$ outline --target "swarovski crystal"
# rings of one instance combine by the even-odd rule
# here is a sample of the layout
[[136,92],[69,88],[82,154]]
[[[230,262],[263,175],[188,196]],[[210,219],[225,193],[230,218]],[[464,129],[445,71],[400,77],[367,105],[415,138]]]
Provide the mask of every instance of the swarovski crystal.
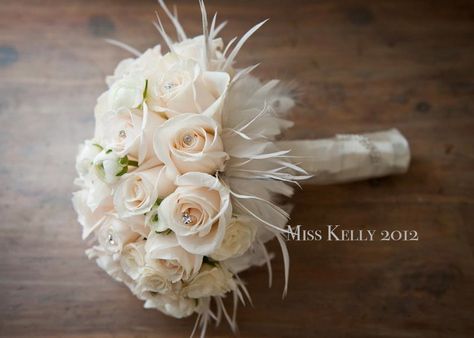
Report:
[[188,134],[184,136],[183,139],[184,144],[188,145],[188,146],[192,144],[194,140],[194,137]]
[[193,220],[191,215],[189,213],[185,212],[182,215],[182,222],[187,225],[191,223],[192,223]]
[[176,85],[176,84],[172,82],[168,82],[164,84],[163,88],[168,91],[175,87]]

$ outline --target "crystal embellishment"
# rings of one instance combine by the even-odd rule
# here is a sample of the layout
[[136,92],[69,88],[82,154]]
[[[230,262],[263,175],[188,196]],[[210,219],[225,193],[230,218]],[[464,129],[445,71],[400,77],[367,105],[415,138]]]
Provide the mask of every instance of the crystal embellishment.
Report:
[[176,84],[171,82],[168,82],[164,84],[163,88],[167,91],[169,91],[176,86]]
[[182,215],[182,220],[183,224],[187,225],[192,223],[193,221],[192,217],[189,213],[185,212]]
[[183,139],[184,144],[188,145],[188,146],[192,144],[194,140],[194,137],[188,134],[184,136]]

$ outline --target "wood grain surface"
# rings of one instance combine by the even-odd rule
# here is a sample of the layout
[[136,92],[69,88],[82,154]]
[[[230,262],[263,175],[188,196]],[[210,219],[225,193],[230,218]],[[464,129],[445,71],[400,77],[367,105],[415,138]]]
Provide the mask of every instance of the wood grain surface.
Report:
[[[397,126],[411,142],[413,162],[407,175],[334,186],[306,186],[295,195],[292,223],[314,228],[337,223],[348,229],[417,230],[420,238],[418,242],[288,242],[292,260],[289,296],[282,301],[283,273],[279,254],[274,262],[275,284],[268,290],[266,270],[256,268],[243,274],[255,303],[239,310],[240,337],[474,337],[474,173],[474,5],[472,1],[290,1],[206,1],[210,13],[217,10],[221,19],[230,20],[222,36],[227,40],[243,33],[254,24],[268,17],[272,19],[251,39],[241,53],[238,65],[244,66],[264,61],[255,73],[266,80],[276,77],[295,81],[300,91],[299,102],[292,115],[297,124],[283,136],[288,139],[325,137],[342,132],[367,132]],[[73,189],[74,161],[78,143],[92,135],[94,124],[92,109],[98,96],[106,88],[104,78],[127,53],[105,43],[102,38],[115,38],[142,50],[161,41],[151,22],[158,5],[153,1],[97,0],[93,1],[1,0],[0,11],[0,337],[187,337],[195,319],[176,320],[142,307],[142,303],[85,257],[80,231],[70,200]],[[190,33],[200,33],[198,1],[179,1],[180,18]],[[233,336],[229,328],[224,325],[208,330],[208,337]]]

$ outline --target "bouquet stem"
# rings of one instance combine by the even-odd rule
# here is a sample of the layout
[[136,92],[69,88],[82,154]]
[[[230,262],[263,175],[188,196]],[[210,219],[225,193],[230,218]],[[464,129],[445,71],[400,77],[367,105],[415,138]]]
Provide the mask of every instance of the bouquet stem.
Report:
[[314,184],[326,184],[353,181],[405,173],[408,168],[410,160],[410,152],[409,145],[405,137],[396,129],[391,129],[385,131],[363,134],[341,134],[329,139],[280,141],[276,143],[280,149],[291,149],[290,155],[293,156],[294,162],[313,176],[308,182]]

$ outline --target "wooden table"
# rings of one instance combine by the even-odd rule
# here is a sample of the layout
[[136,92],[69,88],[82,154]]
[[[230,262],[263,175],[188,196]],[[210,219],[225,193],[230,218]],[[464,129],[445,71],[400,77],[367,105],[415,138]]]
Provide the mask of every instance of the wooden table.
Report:
[[[275,284],[268,290],[266,269],[254,269],[244,274],[255,304],[239,310],[240,336],[245,337],[474,337],[474,290],[474,193],[474,4],[470,1],[292,1],[206,1],[210,13],[218,9],[220,18],[230,20],[223,34],[225,40],[240,34],[262,19],[272,18],[243,48],[239,61],[242,66],[265,61],[255,73],[264,78],[294,79],[301,93],[299,103],[292,115],[297,125],[286,134],[286,138],[320,138],[343,132],[359,132],[398,127],[411,142],[413,162],[407,175],[336,186],[307,186],[295,195],[292,223],[314,228],[337,223],[348,229],[418,230],[418,242],[288,242],[292,260],[289,296],[281,301],[283,273],[281,256],[274,261]],[[141,50],[161,41],[151,22],[157,5],[154,1],[49,1],[3,0],[0,5],[0,181],[1,185],[0,280],[0,336],[7,337],[185,337],[190,333],[194,318],[179,321],[147,309],[121,285],[114,282],[83,254],[86,244],[80,240],[80,229],[70,203],[74,174],[74,160],[78,143],[92,135],[94,123],[92,111],[97,96],[105,89],[104,78],[127,53],[103,42],[104,37],[122,40]],[[179,2],[180,17],[191,34],[200,32],[198,1]],[[207,336],[232,336],[228,327],[211,328]]]

